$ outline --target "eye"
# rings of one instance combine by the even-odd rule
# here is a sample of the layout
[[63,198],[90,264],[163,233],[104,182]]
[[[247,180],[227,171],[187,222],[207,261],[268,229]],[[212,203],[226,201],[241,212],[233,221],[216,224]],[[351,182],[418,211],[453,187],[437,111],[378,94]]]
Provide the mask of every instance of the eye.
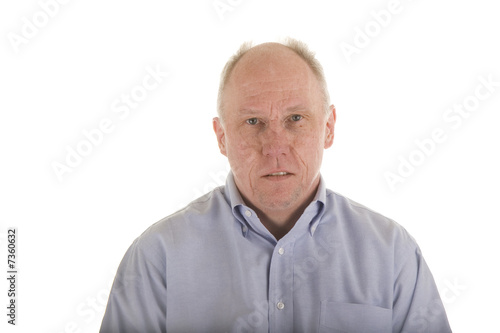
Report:
[[245,121],[250,125],[256,125],[258,123],[258,119],[256,118],[251,118]]
[[292,115],[290,119],[295,122],[296,122],[300,121],[303,117],[300,115]]

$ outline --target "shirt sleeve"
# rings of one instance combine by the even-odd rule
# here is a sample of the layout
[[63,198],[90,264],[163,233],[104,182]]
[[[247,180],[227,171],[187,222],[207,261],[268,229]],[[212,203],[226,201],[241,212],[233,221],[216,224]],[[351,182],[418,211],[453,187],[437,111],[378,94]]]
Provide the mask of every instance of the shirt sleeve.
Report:
[[451,331],[443,304],[440,297],[432,275],[422,255],[418,245],[413,252],[401,263],[400,267],[395,270],[394,300],[393,307],[393,332],[418,333],[418,332],[433,333],[446,333]]
[[166,332],[166,281],[165,274],[166,270],[165,263],[150,244],[145,240],[138,237],[127,251],[118,269],[110,294],[100,330],[101,333]]

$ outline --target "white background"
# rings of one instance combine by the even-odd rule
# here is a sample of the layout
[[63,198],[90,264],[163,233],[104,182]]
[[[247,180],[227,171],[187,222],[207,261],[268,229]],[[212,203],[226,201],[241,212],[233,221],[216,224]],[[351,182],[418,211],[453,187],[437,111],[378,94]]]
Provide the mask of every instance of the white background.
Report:
[[[6,324],[7,285],[4,277],[0,286],[1,332],[98,332],[110,286],[119,262],[131,242],[150,225],[188,203],[197,196],[224,182],[228,162],[218,151],[211,123],[215,110],[219,74],[226,60],[245,41],[266,42],[289,36],[306,41],[323,64],[337,116],[335,145],[325,152],[322,172],[328,187],[399,222],[416,238],[434,275],[454,332],[498,332],[499,271],[498,212],[499,162],[500,86],[496,87],[456,129],[443,119],[446,110],[474,95],[480,76],[500,82],[499,14],[490,0],[458,1],[400,0],[398,13],[392,15],[389,23],[377,30],[371,11],[379,12],[389,6],[389,1],[308,1],[220,0],[231,8],[219,15],[211,0],[175,1],[122,1],[73,0],[61,5],[45,23],[40,1],[3,1],[0,7],[0,154],[0,264],[6,275],[6,227],[18,227],[18,274],[17,327]],[[95,129],[107,117],[115,126],[81,162],[59,180],[51,164],[65,162],[68,146],[74,149],[85,137],[82,131]],[[170,73],[124,120],[113,112],[112,103],[141,84],[148,66]],[[447,135],[393,191],[384,177],[385,172],[398,173],[399,157],[407,158],[418,149],[415,140],[428,139],[437,127]],[[341,42],[355,46],[356,35],[367,26],[372,28],[368,43],[349,58],[341,51]],[[41,27],[21,44],[12,43],[14,34],[22,39],[24,25],[37,19]]]

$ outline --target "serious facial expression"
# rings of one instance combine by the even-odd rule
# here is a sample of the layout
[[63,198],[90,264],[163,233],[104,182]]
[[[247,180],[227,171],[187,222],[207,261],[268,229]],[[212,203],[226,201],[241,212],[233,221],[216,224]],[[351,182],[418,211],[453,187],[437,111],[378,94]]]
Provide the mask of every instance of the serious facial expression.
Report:
[[290,209],[301,205],[314,194],[319,181],[323,150],[332,145],[335,116],[333,107],[326,114],[324,99],[319,83],[309,66],[291,50],[281,45],[264,45],[252,49],[240,59],[233,70],[225,88],[223,101],[224,117],[222,122],[218,119],[214,119],[214,126],[218,139],[221,152],[228,157],[236,185],[245,200],[262,210],[279,210]]

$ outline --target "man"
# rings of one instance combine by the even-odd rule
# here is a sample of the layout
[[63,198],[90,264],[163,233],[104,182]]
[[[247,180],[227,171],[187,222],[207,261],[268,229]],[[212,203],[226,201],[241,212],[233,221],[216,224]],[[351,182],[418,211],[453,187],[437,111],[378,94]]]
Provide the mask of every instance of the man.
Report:
[[231,168],[226,185],[215,189],[176,213],[156,223],[135,240],[125,255],[117,273],[100,332],[420,332],[451,332],[445,312],[433,279],[417,245],[410,235],[398,224],[326,188],[320,172],[323,150],[331,146],[334,138],[335,108],[331,106],[321,66],[303,43],[292,40],[288,44],[266,43],[252,48],[246,44],[227,63],[221,78],[218,102],[219,117],[214,118],[213,126],[221,153],[228,158]]

